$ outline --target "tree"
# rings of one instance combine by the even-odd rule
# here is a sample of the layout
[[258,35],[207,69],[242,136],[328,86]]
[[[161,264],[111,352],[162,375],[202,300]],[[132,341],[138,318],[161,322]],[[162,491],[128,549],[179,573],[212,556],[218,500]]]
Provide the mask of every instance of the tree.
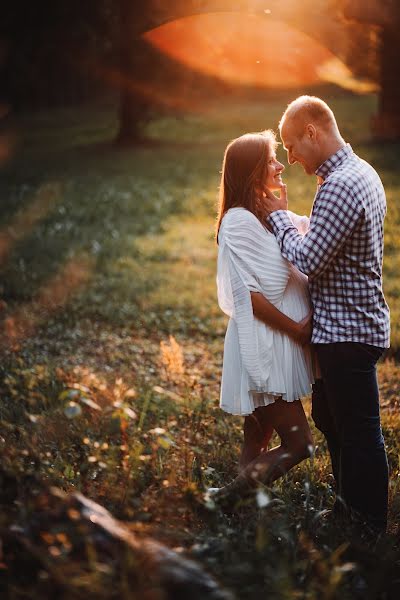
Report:
[[[143,33],[170,20],[200,13],[232,10],[257,13],[264,18],[279,19],[315,38],[348,63],[353,72],[361,77],[380,81],[379,111],[373,122],[375,135],[386,137],[400,137],[400,121],[397,115],[400,104],[400,84],[394,68],[400,58],[400,52],[396,37],[400,22],[400,2],[393,0],[304,0],[269,0],[267,10],[264,0],[239,0],[233,4],[228,0],[84,0],[60,0],[56,2],[49,0],[15,0],[4,4],[0,25],[0,62],[3,101],[17,109],[73,104],[90,99],[112,87],[119,93],[119,126],[117,141],[125,143],[137,143],[143,135],[144,126],[152,116],[166,105],[163,91],[170,81],[190,80],[190,75],[171,63],[142,37]],[[344,26],[338,19],[338,1],[348,22]],[[376,71],[377,62],[379,67],[379,77]],[[196,82],[199,75],[193,72]]]
[[141,33],[170,21],[191,15],[209,12],[232,11],[252,12],[264,18],[280,19],[309,35],[326,46],[348,64],[357,77],[371,79],[376,79],[376,47],[373,28],[344,24],[338,16],[336,0],[305,0],[301,3],[296,0],[269,0],[267,10],[265,0],[239,0],[233,4],[228,0],[147,0],[136,2],[129,0],[119,0],[120,14],[119,43],[119,63],[118,68],[121,93],[118,141],[126,143],[134,143],[140,139],[144,129],[143,126],[162,105],[154,93],[154,87],[159,71],[165,67],[165,57],[160,56],[141,39]]
[[379,72],[378,76],[380,88],[378,112],[372,120],[372,129],[375,136],[382,139],[400,139],[400,117],[399,113],[400,101],[400,80],[398,76],[398,67],[400,60],[400,45],[398,39],[398,32],[400,24],[400,3],[393,0],[341,0],[341,10],[345,18],[364,24],[373,24],[379,28],[379,48],[378,61]]
[[4,51],[4,60],[1,66],[2,97],[15,111],[70,103],[75,104],[94,94],[96,87],[96,79],[92,74],[91,65],[96,61],[100,63],[110,50],[110,41],[112,33],[112,0],[77,0],[61,1],[41,0],[35,3],[28,0],[16,0],[4,4],[2,11],[0,25],[0,56]]
[[151,74],[152,66],[148,58],[148,47],[141,35],[150,26],[150,20],[148,16],[150,10],[148,2],[135,2],[131,0],[119,0],[119,41],[117,82],[120,88],[119,127],[117,141],[121,143],[134,142],[141,138],[143,124],[148,120],[151,113],[152,105],[151,100],[146,93],[146,75]]

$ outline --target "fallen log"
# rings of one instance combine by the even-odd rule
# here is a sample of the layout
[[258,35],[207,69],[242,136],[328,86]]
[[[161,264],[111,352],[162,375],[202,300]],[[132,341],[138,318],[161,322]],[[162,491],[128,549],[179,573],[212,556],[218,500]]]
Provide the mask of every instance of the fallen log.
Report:
[[[196,562],[186,558],[153,539],[139,537],[130,530],[127,524],[117,520],[103,507],[78,493],[66,494],[58,488],[41,489],[28,503],[26,515],[1,529],[0,584],[1,598],[28,598],[32,599],[55,598],[65,600],[100,600],[121,599],[146,600],[233,600],[233,596],[219,586],[215,579]],[[7,499],[18,487],[12,476],[1,473],[0,480],[8,485]]]

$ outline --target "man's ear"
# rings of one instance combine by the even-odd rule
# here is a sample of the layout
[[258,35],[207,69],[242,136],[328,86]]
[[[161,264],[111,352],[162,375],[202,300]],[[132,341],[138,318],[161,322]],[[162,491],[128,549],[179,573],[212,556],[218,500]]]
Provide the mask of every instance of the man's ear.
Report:
[[317,132],[315,126],[312,124],[307,124],[305,130],[306,135],[309,140],[311,141],[315,141],[317,136]]

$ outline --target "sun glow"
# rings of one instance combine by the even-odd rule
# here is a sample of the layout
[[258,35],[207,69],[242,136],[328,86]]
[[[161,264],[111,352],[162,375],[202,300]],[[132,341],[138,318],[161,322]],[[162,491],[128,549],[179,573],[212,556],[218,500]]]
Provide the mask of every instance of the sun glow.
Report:
[[332,64],[333,59],[340,62],[327,48],[307,35],[281,21],[254,15],[247,15],[235,13],[214,13],[187,17],[161,26],[145,34],[145,38],[158,49],[172,58],[197,71],[236,84],[250,85],[273,88],[288,88],[319,83],[329,77],[330,69],[324,69],[324,64]]

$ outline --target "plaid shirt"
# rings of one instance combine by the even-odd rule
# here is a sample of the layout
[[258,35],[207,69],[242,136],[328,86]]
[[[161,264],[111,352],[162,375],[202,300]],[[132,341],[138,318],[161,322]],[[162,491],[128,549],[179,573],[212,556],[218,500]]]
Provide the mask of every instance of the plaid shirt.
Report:
[[309,287],[314,309],[312,343],[360,342],[384,348],[390,346],[390,324],[389,309],[384,297],[382,287],[383,225],[386,212],[385,192],[380,178],[372,167],[353,152],[348,143],[322,164],[315,172],[322,182],[317,191],[311,213],[309,230],[303,237],[298,232],[285,210],[274,211],[268,218],[281,249],[282,255],[309,277]]

